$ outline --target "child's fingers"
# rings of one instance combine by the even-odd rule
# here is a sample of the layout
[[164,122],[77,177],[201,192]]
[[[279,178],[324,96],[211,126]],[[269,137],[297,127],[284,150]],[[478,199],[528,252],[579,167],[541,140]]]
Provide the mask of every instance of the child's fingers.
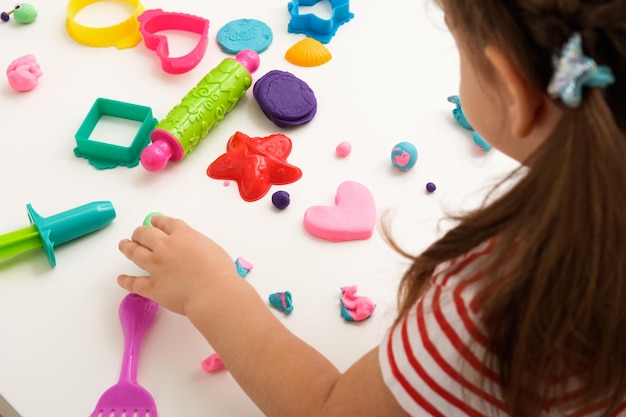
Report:
[[145,270],[148,271],[151,264],[152,255],[152,251],[146,247],[134,241],[128,239],[124,239],[119,242],[118,247],[121,253],[125,255],[127,259],[128,259],[135,263],[136,265]]
[[140,226],[135,229],[131,237],[132,241],[136,242],[141,245],[151,250],[153,250],[158,242],[165,237],[165,233],[161,230],[157,228],[153,227],[145,226]]
[[186,227],[187,225],[183,220],[167,216],[159,215],[155,215],[151,221],[153,226],[161,230],[167,234],[171,234],[177,228],[182,227]]
[[132,276],[121,274],[117,279],[118,285],[128,291],[143,296],[147,298],[151,298],[150,296],[153,286],[152,282],[148,276]]

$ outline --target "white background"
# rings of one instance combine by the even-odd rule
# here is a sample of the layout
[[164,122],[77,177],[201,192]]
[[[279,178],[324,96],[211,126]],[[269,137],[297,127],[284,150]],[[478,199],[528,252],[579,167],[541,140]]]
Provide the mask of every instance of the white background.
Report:
[[[378,217],[390,210],[395,239],[409,251],[416,254],[436,238],[449,223],[439,223],[445,212],[475,208],[492,184],[517,164],[495,151],[483,155],[471,142],[471,133],[455,124],[446,97],[458,92],[458,62],[455,45],[436,6],[420,0],[356,1],[349,6],[355,17],[341,27],[327,46],[334,57],[325,65],[309,68],[297,67],[284,60],[285,51],[305,35],[288,33],[289,14],[286,0],[240,0],[236,2],[145,0],[144,7],[194,14],[210,19],[209,46],[200,64],[188,73],[173,76],[162,71],[156,54],[141,44],[129,49],[87,47],[74,41],[65,31],[66,5],[62,1],[31,1],[40,13],[34,24],[0,23],[0,66],[5,69],[14,58],[34,53],[44,73],[34,91],[16,94],[5,81],[0,83],[0,168],[1,200],[0,235],[29,226],[25,205],[29,202],[44,218],[92,201],[109,200],[118,216],[107,228],[56,248],[57,266],[52,269],[41,249],[0,262],[0,391],[24,417],[89,416],[102,392],[118,380],[123,344],[117,308],[125,293],[114,283],[117,274],[141,272],[118,252],[116,244],[155,210],[181,218],[220,242],[234,258],[242,256],[255,266],[247,278],[263,298],[276,291],[292,291],[295,310],[289,317],[272,310],[294,332],[321,351],[342,370],[380,341],[394,317],[396,285],[408,263],[384,242],[378,227],[370,240],[332,243],[309,236],[302,226],[303,212],[312,205],[332,205],[338,185],[345,180],[359,181],[369,188],[376,200]],[[273,31],[273,44],[260,56],[261,64],[253,80],[274,69],[289,71],[309,84],[318,99],[318,113],[308,125],[280,130],[263,115],[249,88],[247,95],[214,131],[183,161],[171,164],[163,171],[153,174],[140,167],[97,170],[85,159],[74,157],[75,133],[96,98],[102,97],[151,107],[156,118],[163,118],[197,82],[226,56],[215,42],[217,31],[230,20],[250,17],[267,23]],[[162,309],[142,344],[138,381],[153,394],[161,417],[256,416],[260,413],[227,372],[208,374],[199,365],[213,350],[184,318]],[[253,203],[243,201],[234,182],[228,187],[206,175],[206,167],[224,152],[226,141],[237,129],[253,137],[283,132],[293,140],[293,150],[287,161],[301,168],[304,176],[294,184],[273,187],[265,197]],[[340,286],[358,285],[359,293],[371,297],[378,306],[373,316],[362,323],[346,323],[339,315]],[[99,2],[82,11],[78,21],[91,26],[108,26],[128,16],[127,4]],[[416,144],[420,160],[412,170],[403,173],[390,165],[390,150],[401,140]],[[105,123],[96,130],[112,143],[127,145],[128,125]],[[193,47],[196,37],[169,32],[171,56],[183,55]],[[285,211],[275,210],[270,195],[281,188],[291,193],[292,203]],[[350,141],[354,151],[344,160],[335,155],[335,146],[342,141]],[[330,13],[330,4],[325,0],[310,11],[326,19]],[[425,192],[425,184],[432,181],[439,187],[433,195]]]

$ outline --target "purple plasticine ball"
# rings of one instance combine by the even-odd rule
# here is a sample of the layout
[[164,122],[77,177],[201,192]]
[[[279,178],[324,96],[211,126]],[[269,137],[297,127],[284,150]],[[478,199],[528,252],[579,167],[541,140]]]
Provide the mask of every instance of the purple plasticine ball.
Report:
[[9,21],[10,17],[10,15],[6,12],[2,11],[0,15],[0,19],[4,22],[5,22]]
[[276,191],[272,196],[272,202],[277,209],[282,210],[289,206],[290,202],[290,196],[288,192],[284,191]]
[[436,185],[433,183],[432,182],[428,182],[426,185],[426,190],[430,193],[434,192],[436,189]]

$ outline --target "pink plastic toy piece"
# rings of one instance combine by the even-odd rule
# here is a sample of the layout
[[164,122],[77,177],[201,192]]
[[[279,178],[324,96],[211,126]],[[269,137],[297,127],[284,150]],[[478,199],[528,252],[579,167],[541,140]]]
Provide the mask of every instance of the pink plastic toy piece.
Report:
[[151,417],[157,417],[158,415],[155,403],[151,394],[137,382],[137,373],[140,347],[145,334],[153,322],[159,309],[158,304],[144,297],[132,293],[125,296],[119,306],[119,315],[124,335],[124,351],[119,381],[103,393],[97,403],[90,417],[108,416],[119,410],[141,410]]
[[[182,13],[165,12],[160,9],[145,10],[138,18],[140,23],[139,30],[143,37],[146,47],[151,50],[154,50],[161,61],[162,69],[166,72],[172,74],[179,74],[184,73],[192,69],[200,62],[204,55],[208,44],[208,40],[209,20],[199,17]],[[199,41],[192,51],[183,56],[172,58],[169,57],[169,50],[167,38],[163,35],[156,34],[165,30],[175,30],[189,32],[200,35]]]
[[38,78],[43,74],[37,61],[34,55],[28,54],[12,61],[6,71],[9,84],[15,91],[22,92],[30,91],[35,88],[38,82]]
[[365,186],[355,181],[346,181],[339,185],[335,199],[335,206],[314,206],[307,209],[304,214],[304,227],[310,234],[319,238],[335,242],[353,240],[365,240],[372,236],[376,218],[376,209],[373,196]]
[[243,50],[235,56],[235,60],[241,64],[251,74],[255,72],[258,68],[260,64],[260,59],[258,54],[255,51],[247,49],[249,50]]
[[213,353],[204,360],[202,361],[201,366],[204,371],[209,372],[214,372],[218,371],[222,369],[226,369],[225,365],[216,353]]
[[353,286],[341,287],[342,295],[341,301],[342,307],[342,316],[348,321],[361,321],[370,317],[375,309],[377,307],[370,298],[363,296],[356,296],[357,286]]

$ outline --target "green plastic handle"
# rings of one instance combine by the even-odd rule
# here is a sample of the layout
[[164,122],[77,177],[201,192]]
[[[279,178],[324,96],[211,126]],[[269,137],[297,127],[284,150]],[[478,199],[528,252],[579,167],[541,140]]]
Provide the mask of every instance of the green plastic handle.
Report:
[[0,235],[0,259],[4,259],[10,257],[38,248],[44,246],[36,227],[35,225],[2,235]]

